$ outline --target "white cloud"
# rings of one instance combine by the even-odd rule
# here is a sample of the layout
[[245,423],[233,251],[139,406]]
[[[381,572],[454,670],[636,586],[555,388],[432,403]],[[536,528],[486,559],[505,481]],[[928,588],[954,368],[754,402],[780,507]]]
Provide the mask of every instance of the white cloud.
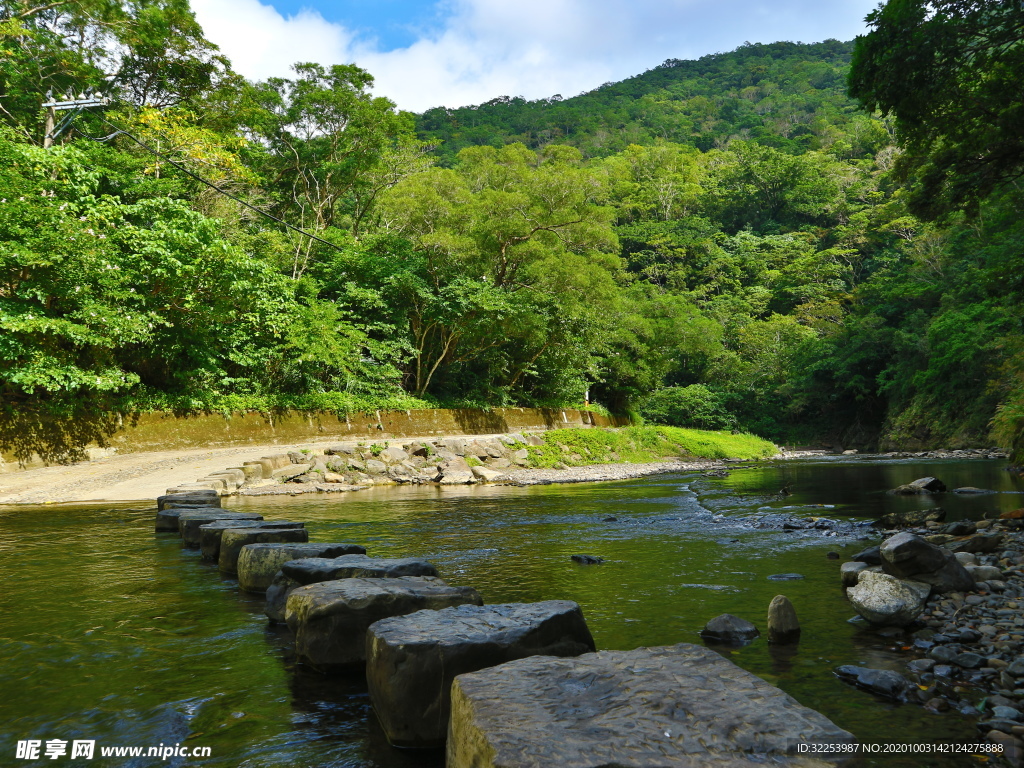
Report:
[[862,19],[876,4],[876,0],[837,0],[824,4],[817,0],[523,0],[450,0],[447,24],[439,31],[406,47],[382,52],[359,40],[354,33],[310,10],[288,18],[258,0],[193,0],[194,9],[209,38],[220,46],[241,73],[253,79],[288,75],[292,62],[356,63],[376,76],[376,92],[392,99],[402,108],[418,111],[434,106],[461,106],[505,95],[537,98],[560,93],[567,97],[641,72],[668,58],[696,58],[704,54],[730,50],[747,41],[849,39],[863,31]]
[[300,61],[316,61],[326,63],[337,63],[337,57],[349,49],[352,43],[352,35],[341,26],[327,23],[316,11],[304,11],[293,17],[285,18],[271,6],[262,4],[257,0],[194,0],[193,9],[208,38],[217,45],[231,60],[236,70],[251,79],[264,79],[274,76],[289,76],[291,64]]

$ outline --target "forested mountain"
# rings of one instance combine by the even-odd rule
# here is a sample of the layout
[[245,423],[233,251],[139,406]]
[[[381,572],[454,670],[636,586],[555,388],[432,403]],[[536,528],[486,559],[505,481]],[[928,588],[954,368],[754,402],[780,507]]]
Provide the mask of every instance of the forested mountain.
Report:
[[417,128],[422,138],[439,143],[438,152],[445,164],[451,163],[459,151],[467,146],[504,144],[517,141],[533,149],[554,142],[580,147],[585,157],[600,157],[619,152],[631,144],[648,145],[660,140],[689,145],[705,151],[722,147],[735,138],[750,140],[791,153],[822,149],[841,139],[850,145],[840,151],[849,157],[875,152],[891,140],[879,123],[870,119],[846,93],[846,79],[854,44],[832,40],[815,44],[790,43],[748,44],[730,53],[709,55],[695,61],[671,60],[641,75],[569,98],[559,96],[533,101],[503,96],[479,105],[454,109],[434,108],[417,117]]
[[[0,0],[0,448],[49,445],[55,457],[89,436],[117,414],[143,410],[413,407],[434,404],[575,405],[589,397],[609,408],[681,425],[745,429],[786,442],[825,440],[865,446],[1002,442],[1024,448],[1024,276],[1020,136],[1022,46],[999,40],[987,51],[977,30],[1001,4],[905,1],[859,43],[750,45],[693,62],[672,61],[645,74],[571,99],[499,99],[481,106],[411,115],[371,92],[372,76],[357,66],[296,65],[294,77],[249,83],[205,40],[184,0],[161,0],[135,5],[93,0],[38,5]],[[45,149],[47,93],[81,93],[101,88],[111,103],[84,111]],[[1001,33],[1024,28],[1013,17],[995,28]],[[855,103],[845,91],[852,56]]]

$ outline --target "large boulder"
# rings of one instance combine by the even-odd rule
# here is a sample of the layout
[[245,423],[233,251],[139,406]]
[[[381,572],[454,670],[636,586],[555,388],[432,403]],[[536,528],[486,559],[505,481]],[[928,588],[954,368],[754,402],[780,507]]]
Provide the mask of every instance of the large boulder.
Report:
[[862,572],[873,567],[863,562],[850,561],[852,562],[843,563],[840,569],[841,582],[843,587],[848,587],[856,585]]
[[873,624],[884,626],[905,626],[914,622],[923,610],[930,588],[926,585],[916,584],[912,585],[888,574],[867,571],[861,573],[858,583],[847,590],[847,595],[856,612]]
[[970,573],[975,582],[998,580],[1003,580],[1004,575],[1001,569],[995,566],[981,565],[964,565],[965,569]]
[[865,563],[869,565],[881,565],[880,547],[876,545],[875,546],[869,547],[856,554],[852,558],[853,561]]
[[219,557],[222,536],[225,530],[242,528],[281,529],[303,528],[305,523],[289,521],[278,521],[256,520],[252,521],[219,520],[200,526],[200,547],[202,558],[217,561]]
[[997,533],[993,534],[981,534],[967,537],[947,544],[946,548],[955,553],[959,552],[980,554],[996,552],[1002,546],[1004,538],[1002,534]]
[[403,576],[438,576],[436,568],[426,560],[414,558],[389,559],[368,557],[363,554],[354,554],[333,558],[303,558],[284,563],[266,592],[266,614],[273,622],[284,622],[287,599],[294,589],[310,584],[347,578],[395,578]]
[[819,713],[804,707],[787,694],[708,649],[687,643],[676,646],[590,653],[574,658],[530,657],[457,677],[452,687],[450,728],[447,744],[447,768],[531,768],[546,766],[561,768],[669,768],[751,768],[766,765],[827,765],[795,756],[796,745],[836,745],[852,743],[855,738]]
[[223,573],[236,575],[238,559],[243,547],[251,544],[274,543],[307,543],[310,535],[304,527],[293,527],[281,529],[253,529],[237,528],[224,530],[221,536],[220,550],[218,557],[218,568]]
[[912,686],[901,674],[891,670],[884,670],[848,665],[842,665],[835,670],[836,675],[844,681],[882,697],[898,701],[905,700],[907,692]]
[[392,464],[399,463],[409,458],[409,453],[397,446],[392,446],[384,449],[379,456],[379,460],[387,464]]
[[908,484],[902,485],[889,491],[889,493],[899,495],[909,495],[939,493],[947,491],[944,483],[936,478],[932,477],[920,478]]
[[465,605],[433,611],[429,610],[380,620],[370,626],[367,635],[367,678],[371,700],[378,718],[390,742],[399,747],[441,747],[447,735],[452,681],[458,675],[534,655],[575,656],[595,650],[594,642],[579,606],[571,601],[547,601],[535,603],[481,606]]
[[928,493],[938,493],[945,492],[947,488],[945,484],[940,480],[934,477],[924,477],[911,482],[909,485],[920,489]]
[[258,543],[244,546],[238,556],[236,567],[239,586],[245,592],[264,593],[271,584],[285,562],[302,558],[326,557],[330,558],[348,554],[365,554],[365,548],[359,545],[348,543],[307,543],[303,544],[285,543]]
[[407,614],[426,609],[439,609],[465,604],[483,605],[482,597],[472,588],[451,586],[437,577],[402,577],[398,578],[358,578],[316,583],[295,589],[287,599],[286,622],[295,635],[295,650],[300,659],[323,672],[350,669],[362,665],[366,656],[366,633],[369,626],[380,619]]
[[218,510],[209,511],[203,510],[191,510],[181,513],[178,517],[178,530],[186,547],[199,547],[201,538],[200,530],[201,526],[220,520],[231,520],[240,521],[263,520],[263,516],[255,513],[242,513]]
[[723,614],[709,621],[700,633],[702,638],[707,642],[725,645],[740,646],[748,644],[761,634],[754,624],[748,621],[730,614]]
[[499,471],[483,466],[472,466],[472,473],[476,478],[484,482],[493,483],[501,482],[507,480],[507,475]]
[[953,552],[926,541],[920,537],[907,532],[894,535],[883,542],[880,548],[883,571],[899,578],[922,582],[932,585],[935,591],[942,593],[971,590],[974,586],[974,580],[957,560]]

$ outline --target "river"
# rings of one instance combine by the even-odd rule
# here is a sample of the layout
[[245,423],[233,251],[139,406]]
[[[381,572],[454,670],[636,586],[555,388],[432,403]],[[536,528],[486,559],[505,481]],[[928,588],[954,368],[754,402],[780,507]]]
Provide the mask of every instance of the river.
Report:
[[[580,602],[600,650],[700,641],[697,633],[708,619],[729,611],[761,626],[773,595],[786,594],[796,606],[804,632],[796,651],[769,647],[763,638],[729,657],[867,742],[976,741],[974,722],[956,713],[932,714],[917,705],[886,704],[835,679],[832,669],[851,663],[900,669],[909,657],[889,640],[849,620],[853,614],[839,587],[839,565],[866,544],[871,528],[833,537],[818,531],[761,530],[750,525],[757,516],[776,512],[865,523],[883,512],[942,504],[949,519],[977,519],[1024,506],[1024,482],[995,460],[897,460],[855,456],[769,462],[733,468],[728,477],[670,474],[612,483],[526,487],[380,488],[345,495],[226,499],[225,507],[306,522],[313,540],[360,542],[372,556],[425,556],[453,584],[474,586],[488,603],[566,599]],[[441,755],[391,750],[378,729],[361,681],[317,676],[293,662],[287,631],[267,626],[259,597],[246,595],[171,534],[154,534],[152,505],[99,504],[0,508],[0,765],[62,765],[334,766],[349,768],[440,768]],[[15,743],[25,739],[96,740],[95,760],[16,760]],[[999,491],[984,496],[892,497],[883,491],[927,474],[937,476],[950,487],[975,486]],[[99,747],[177,745],[210,747],[208,759],[100,758]],[[941,758],[879,759],[879,766],[974,765],[972,757]],[[599,555],[605,564],[585,567],[569,561],[573,553]],[[769,575],[799,573],[800,580],[772,581]]]

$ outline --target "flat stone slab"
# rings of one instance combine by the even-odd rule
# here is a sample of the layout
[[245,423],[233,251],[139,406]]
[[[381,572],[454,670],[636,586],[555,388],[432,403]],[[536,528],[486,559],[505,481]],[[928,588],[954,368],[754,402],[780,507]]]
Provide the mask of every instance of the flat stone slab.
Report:
[[282,529],[248,528],[230,528],[223,531],[221,535],[220,549],[218,557],[218,568],[222,573],[237,574],[237,564],[241,550],[245,545],[264,543],[308,543],[309,533],[303,526]]
[[178,529],[185,546],[197,548],[200,544],[200,526],[220,520],[263,520],[263,516],[255,513],[242,513],[219,510],[212,511],[196,510],[183,511],[178,517]]
[[369,626],[367,637],[367,678],[371,700],[378,718],[390,742],[397,747],[441,747],[447,736],[452,682],[456,676],[533,655],[574,656],[595,651],[594,641],[578,604],[569,600],[483,606],[465,605],[433,611],[427,610],[380,620]]
[[438,576],[436,569],[429,561],[416,558],[389,559],[368,557],[363,554],[353,554],[334,558],[304,558],[284,563],[266,592],[267,598],[265,613],[273,622],[284,622],[287,599],[294,589],[310,584],[347,578],[395,578],[403,576]]
[[261,520],[249,521],[220,520],[200,526],[200,547],[202,558],[210,560],[218,561],[222,535],[225,530],[241,528],[260,528],[265,530],[299,528],[303,528],[305,523],[289,521],[273,521]]
[[300,544],[286,543],[269,543],[249,544],[243,547],[239,554],[236,566],[240,589],[248,592],[265,593],[284,563],[295,559],[320,557],[331,558],[351,554],[365,554],[365,547],[350,543],[317,543]]
[[841,744],[854,742],[854,737],[817,712],[803,706],[789,695],[706,648],[690,644],[587,654],[571,659],[536,656],[456,677],[451,693],[452,702],[446,768],[609,768],[733,768],[772,765],[833,765],[797,754],[799,744]]
[[403,615],[426,609],[435,610],[465,604],[483,605],[482,597],[472,588],[451,586],[437,577],[401,577],[397,578],[355,578],[317,583],[296,588],[287,599],[286,622],[295,634],[295,649],[299,658],[320,671],[337,671],[361,666],[366,659],[366,635],[368,627],[376,621],[393,616]]

